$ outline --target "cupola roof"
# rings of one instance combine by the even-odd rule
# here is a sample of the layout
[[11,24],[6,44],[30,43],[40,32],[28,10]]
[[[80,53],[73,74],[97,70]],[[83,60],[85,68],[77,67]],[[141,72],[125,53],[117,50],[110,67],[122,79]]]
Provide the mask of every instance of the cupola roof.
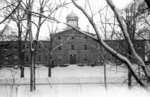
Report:
[[67,16],[67,18],[78,18],[77,14],[75,14],[72,10],[71,13],[70,12]]

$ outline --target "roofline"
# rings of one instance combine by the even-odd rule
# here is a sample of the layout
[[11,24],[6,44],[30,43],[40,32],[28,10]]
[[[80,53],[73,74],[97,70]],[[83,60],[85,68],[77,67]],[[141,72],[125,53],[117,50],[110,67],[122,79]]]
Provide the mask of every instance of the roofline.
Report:
[[[63,32],[71,30],[75,30],[93,39],[98,42],[99,42],[99,41],[96,34],[94,35],[96,36],[94,36],[90,34],[85,31],[81,31],[79,28],[78,30],[75,28],[70,28],[72,29],[67,29],[63,31],[61,31],[55,34],[59,34]],[[150,41],[150,39],[134,39],[137,41]],[[119,40],[117,41],[122,40],[126,40],[124,39],[120,39],[112,40],[106,39],[108,40],[104,39],[102,40],[107,41],[115,41]]]

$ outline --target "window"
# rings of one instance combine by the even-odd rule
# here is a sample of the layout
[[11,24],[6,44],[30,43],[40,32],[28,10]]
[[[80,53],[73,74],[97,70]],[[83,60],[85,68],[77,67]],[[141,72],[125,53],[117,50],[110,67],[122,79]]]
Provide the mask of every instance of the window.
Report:
[[47,61],[47,56],[45,56],[45,61]]
[[25,45],[26,48],[29,48],[29,45]]
[[59,45],[58,50],[62,50],[62,47],[60,46]]
[[59,41],[61,38],[59,35],[58,37]]
[[86,57],[85,56],[84,61],[88,61]]
[[84,45],[84,50],[87,50],[87,45]]
[[23,50],[25,47],[24,43],[22,46]]
[[39,50],[41,48],[40,43],[38,47],[39,47]]
[[9,44],[4,44],[5,49],[6,48],[9,48]]
[[4,45],[2,43],[0,46],[2,48]]
[[85,35],[85,39],[88,39],[87,35],[86,37]]
[[74,50],[75,49],[74,45],[71,45],[71,50]]
[[28,56],[26,56],[25,59],[26,62],[30,61],[29,60]]
[[84,57],[84,61],[88,61],[87,56],[85,53]]
[[38,59],[38,61],[41,61],[41,56],[39,54]]
[[18,48],[16,44],[14,47],[16,50]]
[[74,37],[71,38],[74,39]]

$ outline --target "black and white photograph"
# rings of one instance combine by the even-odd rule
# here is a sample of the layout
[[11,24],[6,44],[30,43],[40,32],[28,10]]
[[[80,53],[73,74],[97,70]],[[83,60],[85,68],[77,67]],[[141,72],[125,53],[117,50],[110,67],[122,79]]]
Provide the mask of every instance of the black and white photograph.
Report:
[[0,0],[0,97],[150,97],[150,0]]

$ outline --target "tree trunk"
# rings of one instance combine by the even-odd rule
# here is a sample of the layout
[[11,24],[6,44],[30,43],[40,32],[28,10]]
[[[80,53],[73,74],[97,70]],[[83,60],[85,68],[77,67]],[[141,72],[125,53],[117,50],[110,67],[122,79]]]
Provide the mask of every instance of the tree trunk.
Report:
[[132,84],[132,75],[129,69],[128,72],[128,87],[131,88]]
[[50,39],[49,52],[49,66],[48,77],[51,77],[52,75],[51,69],[54,64],[54,61],[52,59],[52,42],[53,44],[52,34],[50,32]]
[[107,70],[106,65],[106,63],[104,63],[104,81],[105,89],[107,89],[107,73],[106,68]]
[[32,30],[32,26],[31,19],[32,21],[31,17],[32,19],[32,14],[31,14],[33,2],[32,0],[29,0],[28,4],[27,13],[27,33],[29,33],[30,48],[30,62],[31,66],[30,71],[30,90],[31,92],[36,90],[34,89],[36,88],[35,85],[35,71],[34,56],[34,52],[33,41]]
[[[132,66],[132,64],[128,58],[122,55],[113,49],[107,44],[103,41],[99,32],[96,25],[91,17],[86,13],[84,9],[80,6],[73,0],[72,0],[73,4],[79,9],[82,11],[82,12],[86,17],[92,26],[97,36],[99,43],[109,52],[115,57],[119,59],[121,61],[126,64],[126,65],[129,69],[131,73],[137,82],[138,83],[143,87],[146,87],[146,85],[140,80],[131,66]],[[117,20],[120,25],[121,29],[126,36],[124,37],[127,37],[128,40],[127,41],[130,45],[130,46],[134,52],[133,46],[129,37],[126,29],[126,24],[124,28],[124,25],[115,8],[113,4],[112,5],[112,1],[108,0],[106,0],[108,5],[110,6],[114,13],[117,18]]]
[[20,72],[21,72],[20,77],[23,78],[24,76],[24,66],[23,68],[24,65],[24,61],[23,63],[24,59],[22,58],[24,58],[23,54],[24,52],[22,50],[22,46],[21,48],[22,44],[22,39],[21,38],[22,30],[20,24],[20,22],[17,23],[18,31],[18,58],[19,56],[18,61],[19,61],[18,64],[19,62]]
[[24,76],[24,67],[22,66],[20,67],[21,73],[21,78],[25,77]]
[[48,78],[49,76],[50,78],[52,73],[51,72],[51,65],[53,64],[49,64],[48,74]]
[[53,60],[52,59],[51,55],[50,54],[49,61],[48,67],[49,65],[48,70],[48,77],[51,77],[52,75],[52,70],[51,72],[52,67],[54,64]]

